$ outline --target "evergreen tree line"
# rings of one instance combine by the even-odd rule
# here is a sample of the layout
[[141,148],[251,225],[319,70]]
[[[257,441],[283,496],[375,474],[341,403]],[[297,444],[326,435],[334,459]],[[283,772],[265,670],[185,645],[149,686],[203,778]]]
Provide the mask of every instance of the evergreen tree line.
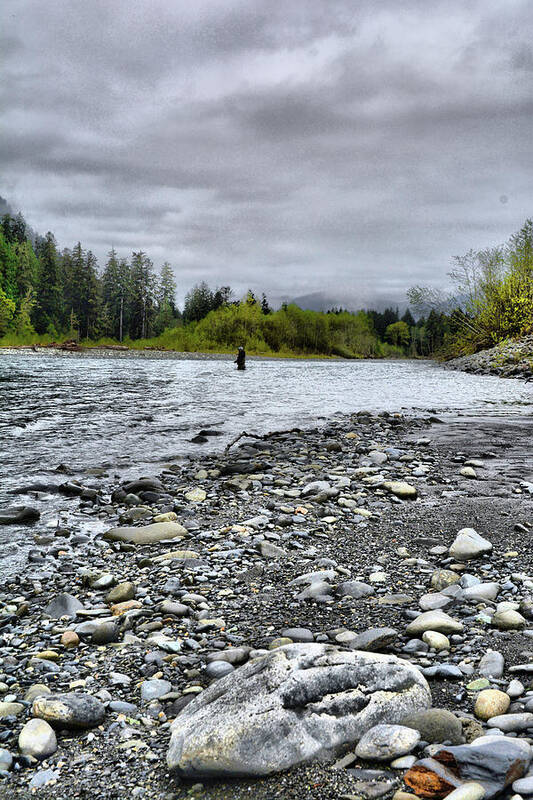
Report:
[[277,312],[272,309],[265,294],[258,299],[250,289],[243,300],[236,299],[229,285],[211,289],[204,280],[186,294],[183,313],[177,308],[175,280],[170,265],[166,262],[157,273],[150,258],[142,251],[133,252],[129,259],[121,258],[112,249],[101,271],[93,253],[78,242],[73,248],[59,251],[52,232],[41,238],[32,233],[31,239],[22,215],[5,214],[0,229],[0,337],[8,334],[19,341],[30,342],[46,335],[48,340],[69,339],[93,341],[104,339],[122,342],[153,340],[153,344],[185,350],[230,350],[240,343],[257,352],[339,355],[348,357],[396,355],[427,356],[441,346],[449,326],[448,317],[433,310],[416,321],[409,309],[400,317],[398,309],[388,308],[382,312],[371,310],[352,313],[341,308],[334,308],[325,313],[303,310],[292,304],[284,304]]
[[171,266],[165,262],[157,274],[149,257],[143,251],[133,252],[130,259],[119,258],[113,248],[104,267],[100,272],[96,258],[90,250],[85,250],[79,242],[72,248],[59,251],[52,233],[37,238],[34,246],[27,235],[24,220],[20,214],[15,217],[4,215],[0,231],[0,336],[9,331],[21,337],[29,337],[33,334],[46,335],[56,339],[66,334],[79,340],[109,337],[119,341],[156,336],[177,323],[180,317],[176,302],[176,286]]

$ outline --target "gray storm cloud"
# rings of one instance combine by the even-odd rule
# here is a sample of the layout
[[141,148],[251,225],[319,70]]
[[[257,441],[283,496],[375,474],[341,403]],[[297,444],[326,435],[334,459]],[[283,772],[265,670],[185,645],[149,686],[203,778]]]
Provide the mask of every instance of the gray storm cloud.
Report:
[[145,249],[156,263],[171,262],[182,294],[198,280],[267,292],[274,300],[321,291],[356,306],[376,301],[402,302],[406,287],[421,282],[442,286],[452,255],[503,241],[532,213],[533,7],[529,0],[425,1],[412,0],[293,0],[289,3],[260,0],[149,1],[7,0],[0,11],[2,35],[2,167],[0,193],[22,210],[35,230],[54,230],[60,246],[71,246],[79,239],[103,261],[112,245],[124,256],[133,249]]

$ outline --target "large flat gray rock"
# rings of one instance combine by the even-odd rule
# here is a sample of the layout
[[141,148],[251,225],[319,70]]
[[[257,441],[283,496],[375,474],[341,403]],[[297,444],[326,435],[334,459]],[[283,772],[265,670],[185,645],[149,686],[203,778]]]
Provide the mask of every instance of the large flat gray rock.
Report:
[[313,759],[331,754],[347,745],[353,745],[372,727],[381,723],[396,723],[408,715],[431,706],[431,694],[425,678],[413,666],[392,656],[355,651],[347,652],[330,645],[313,643],[288,645],[250,662],[213,684],[187,706],[173,723],[171,741],[167,757],[168,768],[188,777],[267,775]]
[[127,542],[140,545],[156,543],[163,540],[167,540],[177,538],[182,538],[188,535],[187,531],[183,526],[176,522],[161,522],[139,527],[123,527],[113,528],[104,534],[104,538],[111,541]]

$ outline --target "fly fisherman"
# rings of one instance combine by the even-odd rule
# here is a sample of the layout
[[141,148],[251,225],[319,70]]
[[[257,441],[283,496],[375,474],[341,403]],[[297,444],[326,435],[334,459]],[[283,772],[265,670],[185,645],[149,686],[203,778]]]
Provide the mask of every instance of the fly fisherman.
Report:
[[235,361],[238,370],[245,370],[245,359],[246,355],[245,352],[244,347],[240,346],[238,348],[237,357]]

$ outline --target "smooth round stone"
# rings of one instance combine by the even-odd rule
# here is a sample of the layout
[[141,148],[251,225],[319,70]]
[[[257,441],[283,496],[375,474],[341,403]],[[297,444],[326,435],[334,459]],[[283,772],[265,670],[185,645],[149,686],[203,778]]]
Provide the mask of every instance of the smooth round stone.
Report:
[[131,714],[137,712],[137,706],[131,703],[123,701],[111,701],[109,704],[109,709],[113,712],[118,713]]
[[24,706],[20,703],[14,702],[10,702],[0,701],[0,719],[5,717],[16,716],[24,711]]
[[13,758],[10,752],[4,748],[0,748],[0,771],[9,771],[11,767],[13,762]]
[[106,620],[95,625],[91,637],[91,643],[99,645],[104,645],[116,641],[118,637],[118,625],[114,621]]
[[459,583],[461,588],[466,589],[471,588],[477,585],[481,585],[481,580],[476,576],[470,573],[462,573]]
[[32,790],[38,789],[46,785],[50,782],[57,780],[59,776],[59,772],[52,769],[48,769],[35,772],[28,785],[29,789]]
[[497,651],[488,651],[481,659],[478,667],[478,671],[481,676],[488,678],[499,678],[502,676],[504,668],[504,658],[502,654]]
[[56,596],[46,607],[43,614],[54,619],[59,619],[63,616],[75,617],[77,611],[83,608],[83,604],[75,597],[66,593],[63,593]]
[[112,604],[124,602],[133,599],[136,594],[136,588],[134,583],[128,581],[126,582],[120,583],[109,591],[106,597],[106,602]]
[[440,744],[450,741],[453,745],[462,743],[463,738],[462,725],[459,719],[450,711],[446,709],[432,708],[425,711],[421,711],[410,715],[402,720],[403,725],[410,727],[418,731],[423,741]]
[[[499,612],[512,610],[514,611],[518,611],[521,605],[517,602],[508,600],[506,601],[502,601],[497,604],[496,611]],[[504,588],[510,588],[504,585]],[[513,584],[510,585],[513,586]]]
[[416,487],[402,481],[384,481],[383,488],[395,496],[402,499],[416,499],[418,494]]
[[488,720],[488,726],[497,728],[505,732],[511,732],[522,731],[527,729],[533,727],[533,713],[527,712],[523,712],[521,713],[514,713],[494,716]]
[[498,716],[506,714],[510,704],[510,698],[508,694],[499,690],[487,689],[480,692],[476,700],[474,711],[476,717],[485,721]]
[[67,649],[73,649],[79,646],[80,640],[78,635],[75,631],[67,630],[62,635],[60,640],[62,645]]
[[100,724],[105,719],[105,709],[102,703],[96,698],[88,694],[71,692],[63,694],[53,694],[38,698],[33,702],[32,711],[34,716],[61,727],[76,729],[86,729]]
[[446,799],[451,798],[451,800],[482,800],[486,793],[486,789],[480,783],[474,782],[468,782],[449,793]]
[[177,521],[177,514],[171,511],[156,515],[153,520],[155,523]]
[[311,630],[303,628],[296,627],[294,628],[288,628],[282,631],[282,637],[290,638],[293,642],[302,643],[307,643],[314,642],[314,636]]
[[500,630],[517,630],[526,626],[526,619],[517,611],[510,609],[508,610],[497,611],[493,616],[491,622],[492,625]]
[[46,685],[42,684],[32,684],[26,692],[24,696],[24,700],[28,702],[32,702],[38,697],[51,694],[50,689]]
[[197,503],[202,502],[207,498],[207,494],[204,489],[199,488],[195,488],[185,494],[185,498],[191,502]]
[[288,637],[278,637],[273,640],[269,643],[268,649],[271,650],[293,643],[293,640]]
[[115,578],[112,574],[106,573],[98,575],[94,581],[90,581],[90,586],[95,590],[103,590],[110,589],[116,582]]
[[365,733],[357,745],[355,752],[357,757],[369,760],[388,761],[410,753],[420,740],[420,735],[418,731],[401,725],[393,725],[381,724],[375,726]]
[[444,608],[452,602],[452,598],[441,592],[432,592],[424,595],[419,599],[419,605],[422,611],[430,611]]
[[509,684],[506,691],[510,698],[515,699],[521,696],[525,690],[525,688],[522,682],[514,678]]
[[214,661],[208,664],[205,671],[207,676],[211,679],[218,679],[223,677],[228,674],[234,672],[235,668],[230,664],[224,661]]
[[480,691],[486,689],[490,687],[490,681],[486,678],[478,678],[466,685],[467,690],[472,691]]
[[390,767],[396,769],[410,769],[414,764],[417,760],[416,756],[412,755],[408,755],[397,758],[390,762]]
[[449,650],[451,645],[449,640],[444,634],[434,631],[425,631],[421,639],[431,648],[437,651]]
[[463,624],[439,610],[425,612],[417,616],[407,627],[406,631],[409,636],[416,636],[422,634],[427,631],[436,631],[442,633],[459,633],[463,631]]
[[525,777],[517,780],[513,782],[512,787],[513,791],[519,793],[517,794],[528,796],[533,794],[533,775],[531,776]]
[[144,681],[141,687],[141,697],[144,702],[148,702],[161,697],[167,694],[171,691],[172,687],[171,683],[168,681],[160,679],[153,679],[151,680]]
[[248,660],[250,652],[250,648],[246,646],[242,646],[240,647],[235,647],[222,651],[212,653],[207,656],[207,663],[210,663],[214,661],[223,661],[235,666],[243,663]]
[[167,598],[160,604],[159,609],[162,614],[181,617],[186,616],[190,614],[190,608],[184,604]]
[[493,582],[483,583],[477,584],[463,590],[463,595],[465,599],[473,601],[483,600],[494,601],[498,595],[500,590],[500,584]]
[[57,742],[56,735],[52,727],[45,721],[41,719],[31,719],[23,727],[19,735],[18,742],[19,748],[22,754],[31,756],[38,759],[43,759],[53,754],[57,749]]

